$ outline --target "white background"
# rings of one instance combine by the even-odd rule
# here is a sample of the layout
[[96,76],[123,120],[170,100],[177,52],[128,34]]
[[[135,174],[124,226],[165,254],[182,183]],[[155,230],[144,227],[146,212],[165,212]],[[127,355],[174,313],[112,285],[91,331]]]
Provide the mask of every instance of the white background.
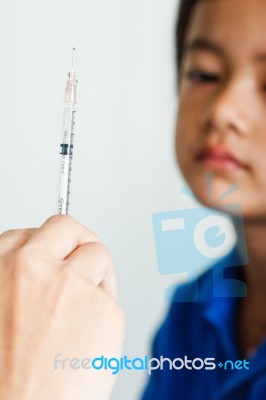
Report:
[[[124,353],[130,357],[141,357],[149,353],[151,336],[161,319],[166,306],[163,299],[163,289],[174,277],[163,277],[158,273],[152,227],[152,214],[161,211],[171,211],[188,205],[188,199],[179,195],[183,184],[174,158],[174,132],[177,101],[175,80],[174,49],[174,29],[178,0],[92,0],[88,1],[50,0],[3,0],[0,14],[1,66],[1,156],[0,160],[1,182],[1,230],[18,227],[39,226],[47,217],[56,212],[59,169],[59,146],[62,135],[62,104],[66,75],[70,67],[72,46],[76,47],[75,65],[79,79],[71,204],[71,212],[79,221],[95,231],[112,252],[116,267],[120,301],[127,314],[128,324]],[[111,400],[137,400],[146,376],[137,371],[120,374]]]

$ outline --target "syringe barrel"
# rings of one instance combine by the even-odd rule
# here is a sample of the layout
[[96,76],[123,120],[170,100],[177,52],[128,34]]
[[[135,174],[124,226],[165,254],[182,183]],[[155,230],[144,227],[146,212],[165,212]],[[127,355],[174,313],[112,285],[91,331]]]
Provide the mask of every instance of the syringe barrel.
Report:
[[[58,210],[59,214],[68,214],[69,203],[70,189],[72,167],[74,134],[76,105],[76,91],[78,80],[77,82],[76,73],[73,67],[73,52],[72,53],[72,66],[70,72],[68,73],[68,77],[65,88],[64,101],[63,128],[63,140],[60,146],[60,184],[58,206]],[[73,47],[73,51],[76,49]]]
[[72,167],[73,149],[74,134],[75,120],[75,116],[76,108],[71,104],[64,104],[63,125],[63,140],[60,146],[60,155],[61,159],[60,166],[60,186],[59,193],[58,210],[59,214],[68,214],[69,203],[70,189]]

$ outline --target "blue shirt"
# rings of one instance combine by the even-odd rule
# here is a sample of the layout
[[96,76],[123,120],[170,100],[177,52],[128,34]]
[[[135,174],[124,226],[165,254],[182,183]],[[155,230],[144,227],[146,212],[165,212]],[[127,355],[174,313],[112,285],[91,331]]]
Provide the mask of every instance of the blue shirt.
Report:
[[[198,358],[215,358],[216,369],[208,370],[204,368],[198,370],[194,369],[190,370],[183,368],[178,370],[166,368],[154,370],[151,374],[142,400],[266,400],[266,340],[262,343],[253,355],[244,359],[249,363],[248,368],[232,369],[233,364],[229,362],[225,364],[226,360],[243,360],[239,354],[237,343],[237,332],[236,328],[238,303],[241,297],[248,295],[248,291],[244,282],[243,267],[224,267],[230,264],[230,254],[225,259],[192,281],[177,287],[167,317],[154,338],[152,352],[152,357],[160,359],[160,355],[172,359],[187,357],[191,360]],[[244,286],[246,294],[242,294]],[[221,363],[221,368],[217,365]]]

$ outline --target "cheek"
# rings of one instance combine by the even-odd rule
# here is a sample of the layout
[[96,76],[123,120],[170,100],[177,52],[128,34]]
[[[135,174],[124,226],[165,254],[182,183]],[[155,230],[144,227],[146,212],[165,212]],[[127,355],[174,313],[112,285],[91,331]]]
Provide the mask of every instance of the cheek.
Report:
[[[251,168],[250,172],[240,177],[233,177],[229,175],[213,174],[212,193],[213,200],[219,198],[235,182],[239,189],[228,198],[228,204],[236,203],[242,205],[245,216],[266,216],[266,210],[266,124],[263,117],[257,116],[255,121],[252,121],[249,136],[233,138],[235,144],[246,158],[247,163]],[[200,201],[206,205],[210,205],[208,202],[206,186],[206,175],[203,170],[197,167],[194,162],[193,157],[195,150],[199,148],[204,140],[204,114],[209,108],[212,103],[213,99],[211,92],[204,92],[200,97],[198,92],[185,91],[181,94],[177,113],[176,132],[175,136],[176,156],[181,171],[185,179]],[[223,202],[227,205],[227,199]],[[260,115],[264,115],[264,111]]]
[[183,169],[190,160],[193,149],[197,141],[197,137],[199,134],[199,127],[197,121],[198,120],[197,115],[191,108],[188,104],[188,102],[182,101],[179,106],[177,114],[176,131],[175,135],[176,155],[177,160],[182,172],[184,173]]
[[176,159],[180,169],[182,173],[184,173],[183,169],[184,157],[184,151],[182,151],[186,146],[186,140],[185,131],[180,114],[180,108],[179,111],[177,115],[176,129],[175,136],[175,145]]
[[257,155],[254,157],[253,155],[252,159],[256,166],[256,168],[265,174],[266,168],[266,124],[264,121],[265,117],[266,107],[261,117],[262,120],[260,124],[258,122],[255,126],[255,121],[254,124],[254,128],[252,134],[250,134],[249,138],[248,138],[253,149],[252,154]]
[[[266,141],[264,137],[264,140],[258,141],[254,147],[250,146],[251,150],[253,147],[252,154],[252,183],[258,187],[260,192],[263,193],[263,196],[266,197]],[[254,191],[249,194],[256,194],[254,193],[259,191],[258,190]]]

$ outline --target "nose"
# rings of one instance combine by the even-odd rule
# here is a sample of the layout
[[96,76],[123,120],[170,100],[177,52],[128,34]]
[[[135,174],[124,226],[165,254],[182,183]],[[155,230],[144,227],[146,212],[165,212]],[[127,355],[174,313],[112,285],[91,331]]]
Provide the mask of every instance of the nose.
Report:
[[229,134],[234,134],[243,136],[248,134],[249,130],[251,112],[254,107],[254,103],[251,99],[252,93],[252,84],[245,78],[243,79],[233,79],[222,87],[219,87],[208,100],[205,113],[203,113],[202,121],[203,127],[205,132],[215,132],[220,135]]

